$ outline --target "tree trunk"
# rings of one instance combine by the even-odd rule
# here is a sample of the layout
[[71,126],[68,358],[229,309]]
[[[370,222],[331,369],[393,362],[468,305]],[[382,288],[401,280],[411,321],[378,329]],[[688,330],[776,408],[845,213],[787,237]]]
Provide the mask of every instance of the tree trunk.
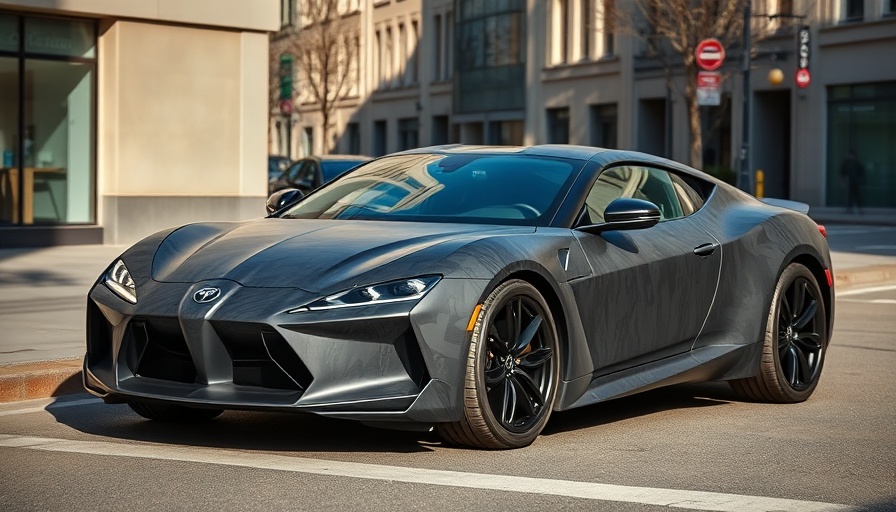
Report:
[[324,155],[330,154],[331,150],[329,136],[330,130],[330,119],[332,110],[332,106],[328,102],[324,102],[321,106],[322,126],[322,133],[321,154]]
[[686,67],[687,78],[686,93],[686,101],[691,139],[690,140],[690,166],[702,170],[703,164],[702,156],[703,150],[702,131],[700,107],[697,102],[696,93],[696,70],[691,70]]

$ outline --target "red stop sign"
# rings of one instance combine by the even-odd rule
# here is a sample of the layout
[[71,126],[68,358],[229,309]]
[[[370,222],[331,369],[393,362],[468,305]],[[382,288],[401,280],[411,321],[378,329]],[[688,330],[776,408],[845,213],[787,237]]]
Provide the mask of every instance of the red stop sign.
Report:
[[721,43],[717,39],[709,38],[701,41],[697,46],[695,53],[696,63],[702,69],[709,71],[718,69],[724,61],[725,57],[725,51]]
[[795,80],[797,87],[804,88],[808,87],[811,81],[811,76],[808,68],[801,68],[803,69],[798,69],[795,75]]

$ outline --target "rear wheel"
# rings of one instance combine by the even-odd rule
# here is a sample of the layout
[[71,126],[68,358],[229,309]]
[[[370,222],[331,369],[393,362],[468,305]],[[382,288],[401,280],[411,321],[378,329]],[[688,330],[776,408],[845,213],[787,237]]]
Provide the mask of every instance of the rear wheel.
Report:
[[127,403],[133,411],[145,418],[158,421],[186,423],[203,421],[212,419],[220,415],[223,411],[220,409],[215,409],[197,408],[171,404],[157,402],[135,401],[131,401]]
[[740,395],[750,400],[783,403],[801,402],[807,399],[813,392],[819,380],[828,343],[826,313],[821,291],[816,279],[809,269],[799,263],[793,263],[784,270],[777,283],[768,317],[759,374],[750,378],[731,381],[732,388]]
[[531,444],[543,429],[548,420],[553,406],[559,375],[560,354],[556,328],[547,303],[535,287],[523,280],[512,280],[501,284],[491,293],[483,304],[475,325],[468,352],[464,394],[464,416],[460,421],[439,425],[438,430],[443,439],[454,444],[493,449],[517,448]]

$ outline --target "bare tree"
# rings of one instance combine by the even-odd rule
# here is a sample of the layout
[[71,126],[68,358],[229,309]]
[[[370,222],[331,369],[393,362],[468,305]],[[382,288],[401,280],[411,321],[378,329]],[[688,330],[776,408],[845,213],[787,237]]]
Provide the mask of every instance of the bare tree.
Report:
[[321,115],[324,152],[328,153],[330,149],[330,132],[333,127],[332,119],[338,104],[351,94],[357,81],[357,61],[359,54],[359,22],[356,13],[342,13],[339,7],[346,2],[340,0],[299,0],[299,21],[294,33],[284,40],[280,51],[293,55],[299,79],[293,94],[295,103],[305,102],[316,106]]
[[[698,66],[696,62],[695,51],[699,42],[708,38],[715,38],[727,49],[742,47],[744,0],[631,0],[631,2],[608,2],[604,5],[613,10],[607,14],[612,16],[619,31],[636,35],[645,41],[649,55],[660,59],[664,67],[669,87],[673,87],[685,98],[688,114],[690,137],[690,165],[702,169],[703,138],[699,106],[697,102],[697,82]],[[753,26],[753,40],[758,41],[765,33],[767,27]],[[684,77],[684,90],[672,77],[675,69],[681,69]],[[620,3],[636,6],[633,12],[624,10]]]

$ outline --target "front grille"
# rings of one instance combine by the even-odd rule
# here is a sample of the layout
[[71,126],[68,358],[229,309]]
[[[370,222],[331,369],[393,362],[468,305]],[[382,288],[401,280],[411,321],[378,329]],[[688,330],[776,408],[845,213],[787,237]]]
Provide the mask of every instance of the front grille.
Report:
[[164,317],[133,319],[128,326],[130,337],[133,343],[137,360],[134,372],[136,376],[186,383],[196,383],[197,372],[177,319]]
[[213,326],[231,358],[233,362],[233,384],[240,385],[294,391],[304,390],[310,385],[312,377],[309,371],[285,340],[268,326],[261,324],[252,324],[225,322],[213,322]]
[[108,360],[112,357],[112,339],[113,327],[104,316],[97,305],[92,300],[88,298],[87,305],[87,320],[86,324],[87,336],[87,347],[88,363],[95,364]]
[[429,382],[430,378],[418,341],[412,329],[410,327],[393,342],[398,356],[406,372],[413,382],[421,389]]

